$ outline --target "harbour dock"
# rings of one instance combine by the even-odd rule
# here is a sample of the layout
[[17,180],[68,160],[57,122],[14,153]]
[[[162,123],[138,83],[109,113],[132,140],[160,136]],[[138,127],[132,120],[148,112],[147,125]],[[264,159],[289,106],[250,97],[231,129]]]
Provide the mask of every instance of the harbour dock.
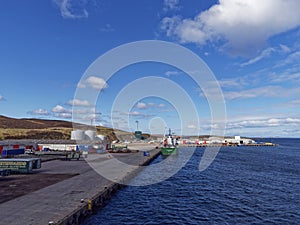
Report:
[[259,143],[243,144],[244,145],[236,144],[231,144],[217,143],[214,143],[210,144],[191,144],[179,145],[182,147],[192,147],[196,148],[205,147],[238,147],[242,146],[249,147],[271,147],[278,146],[278,144],[270,143]]
[[[104,206],[108,199],[119,189],[125,185],[108,180],[101,176],[91,168],[84,159],[71,161],[55,160],[42,163],[42,167],[38,173],[41,174],[74,174],[72,177],[14,199],[5,202],[0,205],[1,217],[0,224],[4,224],[17,225],[21,224],[34,225],[56,224],[67,225],[74,225],[78,224],[95,210]],[[146,157],[143,151],[132,153],[118,153],[111,155],[118,157],[118,159],[127,164],[141,166],[149,164],[152,160],[160,154],[160,149],[153,149],[149,151]],[[127,172],[124,176],[116,178],[125,183],[138,173],[142,167],[137,167],[137,169]],[[99,158],[99,165],[103,166],[103,169],[116,169],[110,168],[109,157],[105,154]]]

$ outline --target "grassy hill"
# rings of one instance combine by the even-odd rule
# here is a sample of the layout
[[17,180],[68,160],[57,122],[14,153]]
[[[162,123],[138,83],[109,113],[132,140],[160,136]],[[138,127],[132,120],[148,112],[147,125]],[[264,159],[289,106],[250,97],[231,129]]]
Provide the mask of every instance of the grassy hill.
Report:
[[[73,129],[73,123],[68,121],[56,120],[34,119],[22,118],[24,119],[18,119],[2,116],[0,114],[0,139],[61,139],[65,140],[70,139],[71,133]],[[115,132],[112,128],[108,128],[99,126],[97,126],[97,133],[107,136],[111,140],[116,140],[117,138]],[[76,128],[85,127],[87,126],[80,124],[75,124]]]

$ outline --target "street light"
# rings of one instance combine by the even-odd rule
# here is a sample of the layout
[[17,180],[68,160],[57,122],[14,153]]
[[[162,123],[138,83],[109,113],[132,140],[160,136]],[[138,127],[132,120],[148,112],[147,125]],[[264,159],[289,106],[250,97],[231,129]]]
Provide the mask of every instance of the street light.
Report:
[[135,121],[137,125],[137,132],[139,130],[138,127],[138,125],[139,121]]

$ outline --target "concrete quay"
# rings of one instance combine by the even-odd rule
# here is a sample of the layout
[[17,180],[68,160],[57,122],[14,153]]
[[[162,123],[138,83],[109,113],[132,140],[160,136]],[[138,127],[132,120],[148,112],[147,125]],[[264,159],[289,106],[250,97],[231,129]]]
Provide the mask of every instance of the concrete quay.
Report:
[[[114,193],[124,185],[107,179],[106,179],[93,170],[85,160],[71,161],[56,160],[43,163],[39,173],[56,174],[78,174],[78,175],[41,189],[9,201],[0,204],[0,216],[1,214],[0,224],[21,225],[19,224],[34,225],[46,225],[50,224],[73,225],[79,224],[82,221],[95,210],[103,207]],[[116,157],[119,160],[130,165],[141,166],[149,164],[152,160],[160,154],[160,149],[154,149],[150,151],[148,156],[144,156],[143,151],[135,153],[124,153],[112,154],[110,158],[105,154],[97,157],[97,164],[104,170],[116,170],[119,168],[109,168],[115,165],[108,163]],[[136,169],[130,171],[117,178],[125,184],[143,168],[137,166]]]
[[239,145],[241,144],[220,144],[216,143],[218,144],[190,144],[178,145],[181,147],[191,147],[195,148],[213,147],[245,147],[271,147],[278,146],[278,144],[270,143],[259,143],[245,144]]

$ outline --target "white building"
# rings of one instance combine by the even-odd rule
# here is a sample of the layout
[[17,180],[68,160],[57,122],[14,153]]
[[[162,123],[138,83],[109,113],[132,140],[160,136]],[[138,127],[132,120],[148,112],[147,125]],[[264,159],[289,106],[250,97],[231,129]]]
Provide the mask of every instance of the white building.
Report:
[[254,140],[247,138],[241,138],[240,136],[236,136],[233,138],[225,138],[223,143],[234,144],[242,145],[245,144],[254,144],[255,142]]

